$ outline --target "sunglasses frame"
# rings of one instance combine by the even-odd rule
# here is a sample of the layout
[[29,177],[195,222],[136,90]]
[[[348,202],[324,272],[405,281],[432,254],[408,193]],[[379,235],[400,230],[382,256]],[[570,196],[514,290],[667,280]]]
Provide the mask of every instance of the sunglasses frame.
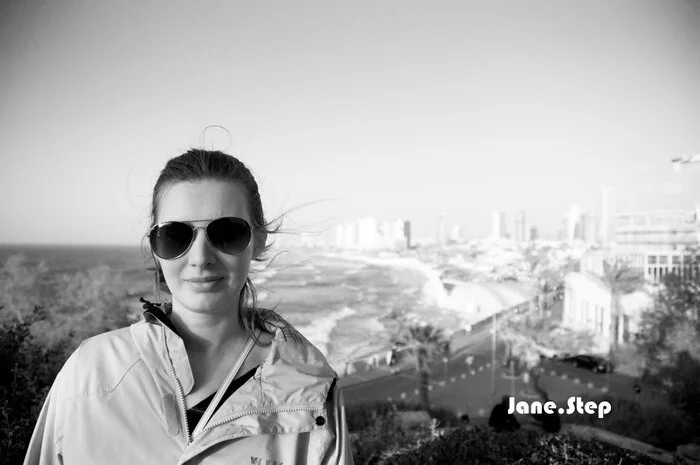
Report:
[[[249,248],[253,240],[253,227],[244,219],[239,217],[228,216],[211,219],[209,219],[186,221],[167,221],[155,224],[149,231],[146,237],[149,239],[149,245],[153,254],[157,257],[163,260],[175,260],[184,256],[188,253],[197,237],[197,230],[204,230],[204,236],[209,245],[216,251],[232,256],[239,255]],[[232,254],[224,251],[214,245],[208,235],[207,230],[208,227],[212,222],[224,219],[233,219],[242,221],[247,225],[250,232],[250,236],[245,248],[240,252]],[[192,238],[186,249],[180,254],[171,258],[164,258],[159,256],[154,249],[151,243],[151,236],[157,229],[169,224],[173,224],[174,223],[185,224],[191,228],[192,228]],[[206,222],[206,224],[202,226],[196,226],[191,223],[200,223],[202,222]]]

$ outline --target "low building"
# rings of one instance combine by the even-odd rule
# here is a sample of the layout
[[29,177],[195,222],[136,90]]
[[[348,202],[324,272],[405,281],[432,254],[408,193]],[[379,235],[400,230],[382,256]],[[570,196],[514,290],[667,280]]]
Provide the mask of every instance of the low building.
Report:
[[[584,330],[591,331],[595,336],[594,351],[600,353],[606,353],[612,341],[611,327],[612,311],[612,295],[609,287],[601,278],[590,272],[574,272],[566,275],[565,280],[565,296],[562,320],[562,325],[577,330]],[[623,343],[633,341],[639,332],[639,327],[644,311],[652,307],[653,299],[648,290],[641,290],[634,293],[622,296],[620,304],[623,315],[623,324],[619,327],[616,335],[618,343]]]

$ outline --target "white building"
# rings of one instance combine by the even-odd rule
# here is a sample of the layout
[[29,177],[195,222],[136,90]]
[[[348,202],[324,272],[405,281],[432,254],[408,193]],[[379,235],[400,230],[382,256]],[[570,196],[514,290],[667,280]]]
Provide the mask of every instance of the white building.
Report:
[[505,212],[499,211],[497,210],[492,213],[492,237],[497,239],[506,237],[506,216]]
[[358,246],[359,226],[357,222],[351,222],[346,225],[343,230],[343,235],[344,247],[349,248],[355,248]]
[[[577,330],[587,330],[592,332],[595,336],[593,352],[606,353],[609,349],[611,342],[612,295],[609,288],[602,279],[590,272],[581,273],[569,273],[565,278],[565,297],[562,324],[567,327]],[[639,326],[644,311],[653,305],[653,298],[647,291],[638,291],[632,294],[621,296],[621,310],[624,316],[622,325],[617,328],[617,341],[621,343],[633,341],[639,330]]]
[[390,248],[399,250],[407,248],[407,241],[405,229],[405,223],[402,219],[397,219],[391,222],[391,227],[390,231],[391,237],[391,241]]
[[344,237],[345,227],[342,225],[338,225],[336,228],[336,238],[335,242],[336,246],[341,248],[345,247],[345,235]]
[[656,211],[652,212],[622,213],[617,215],[615,231],[615,245],[604,251],[589,252],[582,263],[582,268],[602,276],[603,261],[621,261],[643,274],[647,281],[657,283],[667,274],[674,273],[684,279],[697,279],[700,275],[700,257],[693,250],[700,245],[699,237],[700,227],[694,211]]
[[518,211],[516,215],[515,225],[514,232],[514,241],[519,244],[528,240],[525,216],[525,211]]
[[446,235],[445,214],[443,213],[439,215],[437,225],[437,234],[436,238],[439,245],[445,245],[447,236]]
[[358,240],[357,244],[360,249],[370,249],[376,247],[378,232],[378,225],[376,220],[371,217],[366,217],[358,221]]
[[450,239],[453,242],[457,243],[461,242],[462,238],[461,229],[459,225],[454,225],[451,230]]

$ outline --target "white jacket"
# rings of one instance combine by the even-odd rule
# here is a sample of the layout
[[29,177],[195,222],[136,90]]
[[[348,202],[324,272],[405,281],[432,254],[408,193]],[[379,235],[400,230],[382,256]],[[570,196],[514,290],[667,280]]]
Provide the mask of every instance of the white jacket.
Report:
[[184,395],[192,390],[194,382],[183,340],[156,317],[85,340],[69,358],[56,378],[40,414],[25,460],[25,465],[79,465],[145,464],[152,465],[239,464],[254,465],[353,464],[342,393],[337,383],[337,375],[317,348],[307,341],[294,342],[284,330],[276,329],[269,355],[253,376],[221,405],[200,435],[190,439],[186,426]]

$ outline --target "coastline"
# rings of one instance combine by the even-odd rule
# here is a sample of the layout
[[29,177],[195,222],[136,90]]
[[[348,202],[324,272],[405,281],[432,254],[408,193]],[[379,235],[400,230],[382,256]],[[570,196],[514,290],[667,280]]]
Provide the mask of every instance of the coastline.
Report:
[[419,318],[431,322],[448,331],[467,327],[506,308],[518,305],[532,299],[531,291],[524,289],[522,285],[515,285],[504,282],[467,282],[448,292],[440,277],[442,273],[430,264],[413,257],[380,257],[365,255],[355,252],[327,252],[321,255],[338,259],[355,261],[377,266],[383,266],[403,271],[408,270],[420,273],[424,280],[421,291],[423,311],[418,310],[414,312]]
[[421,261],[413,257],[376,257],[358,254],[330,252],[325,252],[320,255],[325,257],[355,261],[377,266],[384,266],[404,271],[409,270],[415,271],[422,274],[426,282],[422,290],[425,303],[435,305],[439,307],[444,307],[447,301],[447,294],[440,279],[440,272],[427,263]]

